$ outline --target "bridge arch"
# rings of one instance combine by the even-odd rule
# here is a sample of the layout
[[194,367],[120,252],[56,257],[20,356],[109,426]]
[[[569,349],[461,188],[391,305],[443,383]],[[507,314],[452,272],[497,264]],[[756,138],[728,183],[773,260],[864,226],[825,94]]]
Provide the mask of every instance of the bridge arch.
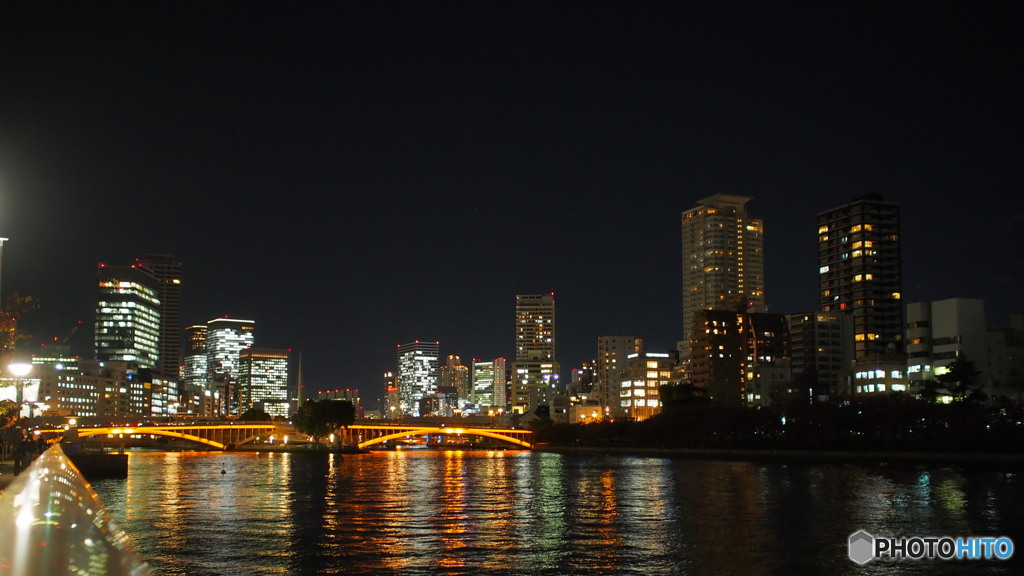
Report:
[[230,426],[192,426],[188,427],[170,426],[146,426],[115,428],[111,427],[81,428],[76,429],[79,437],[106,436],[124,434],[138,434],[168,437],[187,440],[221,450],[226,450],[229,445],[239,446],[256,440],[260,434],[274,429],[274,425]]
[[372,437],[355,444],[361,449],[377,444],[410,436],[416,436],[430,434],[481,436],[497,439],[521,447],[531,449],[533,445],[525,439],[530,435],[531,431],[521,430],[505,430],[482,428],[461,428],[430,426],[368,426],[354,425],[348,427],[345,432],[351,442],[351,436],[359,432],[367,433]]

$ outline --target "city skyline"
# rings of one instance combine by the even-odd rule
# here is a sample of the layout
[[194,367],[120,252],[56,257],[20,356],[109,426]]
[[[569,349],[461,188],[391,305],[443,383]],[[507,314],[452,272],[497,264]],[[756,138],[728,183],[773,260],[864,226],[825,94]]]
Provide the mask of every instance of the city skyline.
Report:
[[[1024,281],[1016,228],[1022,224],[1019,89],[1008,84],[1023,52],[1008,15],[998,7],[847,7],[842,15],[820,8],[628,6],[567,3],[556,6],[355,5],[310,10],[205,8],[201,20],[186,8],[134,6],[108,13],[77,5],[55,13],[32,6],[15,6],[4,27],[0,72],[13,89],[0,96],[0,235],[4,236],[2,291],[37,296],[43,305],[22,322],[38,342],[67,335],[78,321],[93,323],[96,264],[127,265],[145,253],[170,254],[182,263],[182,327],[225,315],[252,319],[261,327],[258,346],[300,350],[308,389],[360,388],[367,406],[393,366],[394,346],[417,339],[439,341],[442,356],[513,359],[514,295],[555,292],[559,305],[558,359],[563,373],[596,357],[598,336],[635,335],[653,352],[669,350],[682,338],[679,215],[714,193],[750,197],[749,213],[764,223],[766,306],[774,314],[817,309],[816,215],[873,192],[901,208],[904,303],[959,297],[984,299],[990,322],[1003,324],[1021,308],[1013,288]],[[74,342],[93,333],[83,325]]]

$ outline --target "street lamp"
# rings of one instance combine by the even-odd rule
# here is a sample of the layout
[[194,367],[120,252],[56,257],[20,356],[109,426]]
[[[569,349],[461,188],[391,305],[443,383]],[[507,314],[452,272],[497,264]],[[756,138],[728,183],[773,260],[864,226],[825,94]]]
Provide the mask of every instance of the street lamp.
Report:
[[19,417],[20,419],[21,408],[24,401],[23,397],[24,379],[31,370],[33,364],[20,362],[15,362],[8,365],[8,370],[16,379],[16,400]]

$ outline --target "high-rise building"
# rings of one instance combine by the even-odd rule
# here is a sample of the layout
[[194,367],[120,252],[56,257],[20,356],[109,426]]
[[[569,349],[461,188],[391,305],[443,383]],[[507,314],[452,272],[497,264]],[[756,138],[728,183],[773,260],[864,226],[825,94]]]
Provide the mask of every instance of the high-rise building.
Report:
[[643,340],[634,336],[600,336],[597,342],[597,354],[596,381],[594,389],[594,396],[603,408],[602,414],[613,417],[623,415],[620,397],[620,384],[625,378],[627,374],[627,358],[632,354],[643,352]]
[[516,362],[542,361],[547,362],[555,361],[556,344],[555,339],[556,326],[555,321],[555,306],[554,293],[538,295],[516,295],[516,323],[515,327],[516,347]]
[[158,281],[157,293],[161,303],[161,316],[159,346],[159,355],[160,361],[155,370],[165,378],[176,380],[179,378],[179,369],[181,361],[181,264],[174,256],[162,254],[147,254],[136,261],[138,266],[145,270]]
[[900,354],[904,353],[900,241],[900,218],[898,205],[882,201],[881,194],[872,194],[854,200],[849,204],[818,214],[818,274],[819,308],[822,312],[844,312],[853,317],[854,358],[861,361],[872,356]]
[[294,411],[292,400],[295,395],[289,379],[289,366],[290,354],[289,350],[256,348],[248,348],[239,352],[238,367],[238,378],[240,399],[240,412],[253,408],[261,408],[266,414],[276,417],[289,417]]
[[223,317],[211,320],[206,323],[207,330],[206,343],[208,373],[207,386],[213,397],[214,415],[221,415],[239,412],[239,393],[238,382],[240,353],[245,350],[254,346],[254,321]]
[[397,362],[396,381],[399,392],[398,416],[420,416],[420,401],[428,395],[436,392],[438,381],[439,355],[439,342],[427,342],[419,340],[397,346]]
[[752,198],[718,194],[699,201],[697,206],[682,213],[683,340],[679,347],[681,356],[685,360],[690,347],[687,342],[691,339],[696,313],[701,310],[719,310],[764,312],[765,286],[762,221],[748,216],[746,205]]
[[137,265],[127,266],[109,266],[101,263],[98,267],[98,285],[94,341],[96,359],[102,361],[118,361],[127,363],[131,368],[157,369],[160,364],[161,302],[159,295],[161,283],[148,272]]
[[476,405],[477,409],[482,411],[486,409],[497,411],[505,409],[505,399],[506,367],[504,358],[497,358],[491,361],[474,360],[472,378],[472,403]]
[[189,326],[185,329],[186,337],[186,347],[181,372],[180,380],[182,412],[207,416],[211,415],[209,398],[212,392],[209,387],[209,367],[206,347],[207,327],[203,324]]
[[516,355],[512,368],[510,410],[522,414],[543,405],[549,406],[554,395],[561,393],[559,367],[556,358],[556,330],[554,293],[537,295],[516,295],[515,347]]
[[462,365],[460,356],[454,355],[448,355],[445,365],[440,366],[439,373],[438,386],[447,388],[454,389],[456,397],[455,402],[455,408],[461,408],[463,404],[469,401],[470,390],[469,375],[469,368]]

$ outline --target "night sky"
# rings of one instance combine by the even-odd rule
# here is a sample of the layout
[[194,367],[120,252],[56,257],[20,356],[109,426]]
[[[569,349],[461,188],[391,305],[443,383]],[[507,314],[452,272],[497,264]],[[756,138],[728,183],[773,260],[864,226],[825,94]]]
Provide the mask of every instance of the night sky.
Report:
[[902,206],[904,296],[908,302],[956,297],[985,298],[990,322],[1004,324],[1021,305],[1024,191],[1021,4],[1008,2],[753,3],[735,2],[337,2],[197,2],[7,3],[0,12],[0,236],[4,236],[2,292],[34,295],[43,305],[21,323],[39,341],[62,337],[81,319],[73,352],[90,357],[96,263],[125,264],[146,253],[174,253],[183,263],[183,324],[201,323],[222,315],[255,320],[257,346],[301,350],[307,389],[359,387],[368,406],[381,394],[383,372],[394,369],[396,344],[438,339],[442,355],[512,359],[515,294],[555,292],[558,309],[558,356],[567,379],[570,369],[595,356],[598,335],[644,336],[650,351],[671,350],[681,335],[680,213],[715,193],[750,196],[749,213],[765,221],[767,301],[773,313],[802,312],[816,308],[816,214],[873,192]]

